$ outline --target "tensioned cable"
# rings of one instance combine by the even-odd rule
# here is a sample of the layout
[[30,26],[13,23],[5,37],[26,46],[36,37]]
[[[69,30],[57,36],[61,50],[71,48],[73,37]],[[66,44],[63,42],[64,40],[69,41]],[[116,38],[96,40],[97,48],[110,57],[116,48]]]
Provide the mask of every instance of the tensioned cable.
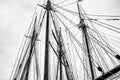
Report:
[[55,3],[51,3],[58,8],[60,8],[61,9],[74,15],[78,15],[78,13],[70,10],[64,8],[54,4]]
[[[87,15],[86,14],[86,16],[87,16]],[[88,17],[88,19],[89,19],[89,18]]]
[[[54,4],[55,6],[59,8],[72,14],[76,16],[78,16],[79,13],[66,9],[61,6],[58,6]],[[119,18],[114,18],[112,19],[89,19],[92,20],[120,20]],[[105,16],[114,17],[120,17],[118,16],[113,16],[107,15]],[[89,16],[89,15],[93,15],[91,14],[85,14]],[[101,14],[100,16],[102,16]]]
[[[67,29],[69,33],[70,32],[72,34],[63,22],[59,17],[60,16],[57,16],[60,21],[62,22],[66,29],[66,31]],[[87,53],[85,51],[86,50],[81,47],[83,45],[81,44],[79,45],[80,47],[83,51],[83,52]],[[97,63],[95,64],[98,64],[93,58],[91,59]],[[76,39],[75,35],[74,37],[73,35],[74,39],[75,39]],[[85,55],[89,56],[87,54]],[[77,42],[79,42],[78,40]],[[75,41],[76,41],[77,40],[75,40]]]
[[[27,37],[23,46],[22,52],[20,53],[23,53],[24,48],[26,44],[27,39]],[[21,57],[20,57],[18,62],[20,62],[17,64],[20,64]],[[16,69],[17,69],[19,65],[17,65]],[[15,72],[14,78],[15,76],[16,75],[17,75]],[[24,54],[23,58],[23,60],[25,56]],[[26,51],[27,51],[28,48],[26,48]],[[30,29],[29,27],[28,31]],[[31,25],[30,27],[32,27]],[[31,22],[31,24],[32,24],[32,23]],[[21,55],[22,57],[22,54]],[[16,73],[16,70],[15,71]],[[26,53],[26,52],[25,52],[25,53]]]
[[[94,20],[100,23],[104,24],[103,27],[104,25],[110,26],[110,27],[120,30],[120,28],[117,28],[117,27],[108,24],[97,20]],[[91,22],[93,22],[93,21],[90,21],[91,18],[89,18],[82,7],[82,6],[80,6],[82,9],[84,13],[86,15],[89,21]],[[111,29],[112,30],[116,31],[117,30]],[[106,27],[107,29],[108,27]],[[91,24],[94,25],[91,23]],[[95,22],[94,22],[95,23]],[[109,28],[110,29],[110,28]],[[98,31],[97,31],[98,32]],[[118,32],[118,31],[117,31]]]
[[60,2],[55,5],[59,5],[69,0],[64,0]]
[[93,21],[92,22],[98,25],[108,29],[118,33],[120,33],[120,31],[115,30],[103,25]]
[[61,12],[57,12],[64,17],[66,19],[72,24],[76,27],[78,25],[75,23],[63,14]]
[[60,6],[61,7],[63,7],[71,5],[77,3],[77,1],[70,3]]
[[[120,40],[120,38],[119,38],[115,36],[113,36],[109,34],[99,31],[102,35],[106,35],[113,38]],[[97,32],[93,29],[89,27],[89,29],[96,33]],[[119,41],[119,43],[120,43],[120,42]]]
[[[90,39],[91,39],[96,43],[101,47],[108,52],[114,57],[114,56],[116,53],[114,51],[115,54],[114,55],[110,53],[110,52],[103,47],[104,46],[106,47],[106,46],[94,37],[93,36],[89,34],[91,36]],[[91,38],[91,37],[92,37],[93,38]],[[100,43],[101,43],[101,44],[100,45]],[[103,45],[103,46],[102,46],[102,45]]]
[[86,15],[93,16],[104,17],[120,17],[120,16],[108,15],[102,15],[92,14],[88,14]]
[[108,26],[116,29],[120,30],[120,28],[118,28],[114,26],[108,24],[100,21],[96,21],[98,22]]
[[80,61],[82,64],[85,70],[89,76],[90,76],[90,75],[87,70],[83,62],[82,63],[82,59],[80,57],[78,50],[77,50],[75,45],[72,39],[71,40],[72,35],[71,37],[69,33],[70,39],[70,40],[78,56],[80,60]]
[[[78,15],[80,13],[76,12],[63,8],[62,6],[58,6],[54,4],[55,6],[62,9],[75,15],[78,16]],[[90,14],[85,14],[89,16],[93,16],[106,17],[120,17],[120,16],[116,16],[108,15],[102,15]],[[120,20],[116,18],[117,19],[113,19],[114,20]],[[107,20],[107,19],[106,18],[106,20]],[[108,18],[108,20],[109,20],[109,19]],[[112,20],[112,19],[111,19],[111,20]]]
[[[108,46],[108,49],[110,49],[110,51],[111,51],[115,53],[117,52],[114,52],[114,50],[112,50],[113,48],[112,49],[109,47],[110,45],[103,39],[101,35],[100,36],[107,46],[106,47]],[[96,33],[97,32],[91,29],[93,31]],[[113,41],[117,42],[114,40],[113,40]],[[110,39],[111,39],[111,38],[110,37]]]
[[[91,22],[89,17],[87,17],[91,24],[96,30],[95,33],[97,31],[97,32],[104,41],[105,41],[97,30],[92,23],[93,22]],[[82,7],[83,6],[80,6],[84,12],[85,15],[87,16],[87,15]],[[111,25],[104,23],[108,26],[112,26]],[[114,27],[113,25],[112,27]],[[116,27],[115,26],[115,28],[116,28]]]
[[[58,17],[58,16],[57,15],[57,17]],[[61,19],[60,20],[61,22]]]
[[[104,46],[113,53],[118,54],[115,52],[111,49],[110,48],[109,46],[111,45],[107,45],[109,44],[105,42],[106,44],[105,46],[102,42],[103,46]],[[112,60],[111,56],[107,53],[111,53],[106,50],[105,51],[109,57],[112,61],[113,62],[116,64],[114,60]],[[113,57],[115,57],[114,55]]]

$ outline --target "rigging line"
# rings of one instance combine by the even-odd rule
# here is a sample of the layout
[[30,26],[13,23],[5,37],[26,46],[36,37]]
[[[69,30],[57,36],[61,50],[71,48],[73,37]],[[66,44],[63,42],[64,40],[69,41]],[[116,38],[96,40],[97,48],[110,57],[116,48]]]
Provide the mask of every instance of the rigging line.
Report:
[[[93,38],[100,42],[103,45],[108,48],[110,51],[115,53],[113,50],[111,50],[107,42],[102,38],[105,43],[104,45],[101,41],[100,41],[97,38],[93,37],[93,35],[90,34],[90,36],[92,36]],[[106,44],[106,45],[105,45]]]
[[[14,74],[13,75],[14,71],[16,71],[15,68],[19,61],[18,59],[20,59],[21,61],[22,55],[21,53],[20,55],[20,50],[22,47],[22,45],[21,43],[20,48],[18,52],[18,54],[16,58],[15,63],[13,66],[12,72],[10,76],[10,80],[11,80],[11,79]],[[25,39],[24,46],[26,43],[27,38],[25,36]],[[23,43],[24,39],[23,37],[22,44]],[[23,48],[24,48],[24,47],[23,46]],[[24,49],[22,49],[22,50],[23,50]]]
[[[102,38],[105,43],[107,43],[102,37],[99,32],[100,37]],[[109,45],[108,47],[113,53],[114,51],[113,50],[109,48]],[[116,43],[116,41],[110,38],[108,39],[115,41]],[[96,34],[96,30],[95,32],[92,28],[92,32],[93,30]],[[117,52],[114,53],[119,54]],[[90,29],[91,29],[91,28],[90,27]],[[116,44],[116,46],[117,46],[117,45]]]
[[[31,39],[28,43],[28,47],[27,45],[25,53],[23,56],[23,60],[22,58],[21,62],[19,58],[19,62],[16,69],[16,73],[20,74],[19,73],[20,68],[21,69],[23,61],[24,61],[27,54],[29,56],[27,53],[28,50],[31,42],[32,45],[31,40],[32,42],[32,37]],[[32,36],[36,38],[34,35]],[[18,67],[19,65],[19,69],[17,69]],[[32,31],[32,33],[33,33],[33,32]],[[17,77],[17,74],[16,75]]]
[[93,21],[92,22],[98,25],[108,29],[113,31],[117,33],[120,33],[119,31],[115,30],[103,25]]
[[[95,27],[93,27],[97,30],[95,31],[94,29],[95,33],[98,33],[99,35],[98,34],[98,38],[99,36],[102,37],[100,34]],[[102,59],[107,69],[109,69],[106,64],[106,63],[101,56],[100,56]],[[95,47],[98,53],[99,53],[98,48],[96,47]],[[90,24],[94,26],[92,23]],[[101,54],[97,54],[99,55]],[[89,29],[90,29],[90,28],[89,27]],[[101,51],[100,50],[100,52],[101,52]]]
[[[95,47],[98,53],[98,56],[100,56],[99,58],[102,60],[100,61],[104,63],[105,64],[101,64],[105,70],[108,70],[109,69],[106,63],[106,62],[102,56],[103,55],[100,55],[100,52],[102,52],[101,48],[98,49],[98,47]],[[104,66],[105,66],[105,67],[104,68]],[[108,69],[105,69],[106,68]]]
[[[97,30],[97,28],[95,32],[94,30],[94,32],[99,34],[98,37],[102,37],[101,38],[105,43],[107,46],[105,47],[109,47],[107,48],[111,50],[110,51],[115,53],[117,52],[115,52],[111,49],[110,49],[109,45],[110,46],[104,39],[101,35]],[[91,24],[93,25],[92,22]]]
[[[96,36],[100,37],[98,36],[102,37],[101,36],[98,31],[97,30],[94,32],[99,34],[99,35]],[[95,50],[96,48],[97,50],[96,46],[93,47],[93,43],[91,42],[92,47],[94,48],[94,52]],[[97,51],[96,49],[97,53],[95,51],[96,56],[98,57],[97,54],[98,52],[99,54],[98,49]],[[99,63],[100,63],[100,60],[98,58]],[[90,24],[93,26],[94,26],[92,23]],[[90,28],[89,27],[89,29],[90,29]],[[95,29],[96,29],[96,28],[95,27]],[[92,34],[92,33],[91,32],[91,34]]]
[[[86,16],[87,16],[85,12],[80,3],[79,1],[77,5],[78,5],[79,14],[78,12],[80,19],[84,19],[85,17]],[[81,14],[81,18],[80,16]],[[81,8],[82,8],[82,9],[81,10]],[[83,10],[83,11],[82,12],[82,10]],[[84,14],[85,14],[85,15],[84,16]]]
[[111,63],[112,63],[114,67],[118,65],[117,64],[114,60],[114,58],[113,60],[111,55],[110,57],[110,53],[109,55],[107,51],[104,52],[106,52],[108,56],[111,61]]
[[[91,56],[91,57],[95,63],[93,63],[97,69],[97,65],[96,67],[95,62],[98,66],[98,62]],[[91,45],[93,44],[92,43],[89,36],[88,34],[88,39]],[[94,46],[90,46],[92,47]]]
[[[55,6],[61,9],[63,9],[63,10],[68,12],[76,16],[78,16],[78,13],[64,8],[60,6],[58,6],[54,4]],[[106,15],[107,18],[107,16],[110,17],[120,17],[120,16],[112,16]],[[92,14],[87,14],[85,15],[92,16],[96,16]],[[106,16],[104,15],[95,15],[98,16]],[[117,20],[117,19],[116,18],[116,20]]]
[[[42,28],[42,26],[45,16],[46,11],[45,11],[41,21],[41,23],[39,23],[38,27],[39,25],[38,30],[36,33],[36,37],[37,36],[39,35]],[[34,27],[38,26],[36,25],[36,23]]]
[[[106,19],[101,19],[97,18],[99,19],[94,18],[96,19],[90,18],[90,20],[98,21],[99,20],[107,20],[112,21],[110,20],[114,21],[117,20],[115,21],[120,20],[119,18],[114,18],[108,19],[104,18]],[[89,19],[84,19],[87,20]]]
[[[71,66],[72,64],[70,63],[72,63],[71,59],[72,59],[70,55],[71,53],[69,44],[66,45],[68,46],[67,49],[68,49],[67,53],[69,53],[69,57],[67,54],[66,57],[67,60],[69,65],[70,65],[69,68],[70,66],[70,71],[73,79],[74,77],[73,78],[74,74],[73,66]],[[68,42],[68,39],[67,40]]]
[[[19,59],[17,64],[17,66],[15,70],[15,72],[13,76],[13,78],[15,78],[19,72],[19,71],[21,68],[22,67],[22,64],[25,58],[25,55],[27,55],[27,52],[25,52],[25,54],[23,55],[23,58],[22,58],[22,54],[20,55],[20,58],[18,58]],[[28,50],[29,49],[29,46],[28,47],[26,47],[26,50]],[[30,42],[28,42],[28,45],[30,45]],[[22,49],[22,53],[23,53],[24,49]],[[25,44],[24,44],[25,47]],[[26,38],[27,39],[27,38]],[[22,59],[22,60],[21,60]]]
[[81,4],[80,6],[82,9],[84,13],[90,22],[91,24],[96,30],[95,32],[99,34],[99,35],[96,36],[103,38],[102,37],[93,24],[90,20],[90,19],[87,15],[85,11],[82,7]]
[[53,3],[52,4],[58,8],[70,13],[74,15],[77,15],[78,17],[78,13],[70,10],[64,8],[56,5]]
[[[95,57],[97,60],[99,64],[97,64],[99,66],[102,67],[102,64],[101,63],[97,53],[99,53],[99,51],[97,50],[97,47],[94,45],[94,43],[91,42],[91,44],[93,48],[95,53]],[[96,58],[97,57],[97,58]]]
[[72,24],[77,28],[76,26],[78,25],[75,23],[63,14],[61,12],[57,12],[61,15]]
[[[96,64],[98,64],[97,61],[94,60],[93,57],[90,58],[94,61],[92,62],[97,69],[97,65]],[[72,35],[73,39],[75,38]],[[86,53],[87,57],[89,56]],[[78,51],[77,53],[79,57]],[[84,52],[84,49],[83,52]],[[94,63],[94,62],[96,62]],[[76,41],[76,40],[75,40]],[[95,64],[96,63],[96,64]]]
[[100,21],[96,21],[98,22],[111,27],[116,29],[120,30],[120,28],[118,28],[114,26],[108,24]]
[[[117,66],[116,62],[112,59],[112,56],[110,56],[109,51],[108,53],[105,49],[105,54],[106,52],[108,56],[111,61],[111,63],[112,63],[114,67]],[[113,52],[112,50],[111,52]],[[111,49],[110,48],[110,50],[111,50]],[[115,57],[115,56],[114,55],[114,57]]]
[[[92,14],[86,14],[86,13],[82,6],[80,6],[87,17],[89,19],[90,19],[87,15],[95,16]],[[98,15],[99,16],[111,16],[109,15]],[[112,17],[113,17],[113,16],[112,15]],[[115,17],[115,16],[114,15],[114,17]],[[117,17],[117,16],[116,15],[116,17]],[[96,16],[97,16],[97,15],[96,15]]]
[[39,24],[35,26],[40,26],[38,28],[38,32],[37,33],[39,34],[42,28],[41,26],[42,26],[45,16],[45,15],[47,11],[46,10],[43,14],[41,22],[40,20],[41,16],[38,21],[39,22],[41,23],[37,23]]
[[[113,38],[120,40],[120,38],[113,36],[103,32],[99,31],[100,32],[99,35],[101,32],[102,35],[106,35]],[[89,29],[96,33],[97,32],[93,29],[89,27]],[[109,39],[111,39],[110,37]],[[120,42],[119,41],[119,43],[120,43]]]
[[[107,46],[108,46],[108,48],[111,52],[116,53],[117,56],[118,52],[116,52],[116,50],[110,45],[109,44],[108,42],[107,42],[102,38]],[[104,35],[104,37],[105,37],[105,36]]]
[[35,59],[36,69],[37,76],[37,80],[39,80],[40,76],[40,70],[39,72],[40,68],[39,65],[38,61],[39,63],[38,56],[38,55],[36,51],[36,47],[35,45],[34,50],[35,54],[34,52]]
[[[78,13],[64,8],[61,6],[60,6],[54,5],[59,8],[72,14],[76,16],[78,16]],[[120,20],[120,19],[114,18],[116,19],[101,19],[104,20]],[[101,20],[99,19],[91,19],[90,17],[90,20]],[[86,14],[86,17],[88,15],[89,17],[89,14],[84,13]],[[86,18],[85,20],[87,20]]]
[[[100,64],[100,61],[96,53],[96,50],[95,49],[96,46],[93,45],[93,43],[90,41],[90,43],[95,53],[95,57],[97,57],[97,61],[96,62],[98,61],[99,64],[97,64],[99,66],[99,64],[102,65]],[[93,47],[93,46],[95,46]]]
[[70,39],[71,42],[79,58],[81,63],[82,63],[83,66],[87,74],[90,76],[90,75],[87,70],[83,62],[82,61],[82,60],[76,47],[72,39],[71,38],[73,36],[70,36],[70,33],[68,33],[70,37]]
[[[116,55],[119,53],[115,52],[116,50],[110,45],[106,42],[106,44],[110,50],[112,52],[116,53]],[[106,38],[106,37],[105,36],[105,38]],[[110,47],[109,48],[109,46],[110,46]]]
[[88,14],[86,15],[93,16],[104,17],[120,17],[120,16],[116,16],[110,15],[102,15],[92,14]]
[[[74,78],[74,80],[75,80],[76,70],[77,72],[76,68],[77,67],[71,66],[71,69],[73,74],[72,74]],[[75,60],[72,56],[72,50],[68,52],[71,52],[71,57],[69,58],[70,60],[70,62],[73,62],[71,63],[72,66],[72,64],[73,63],[76,63],[72,61],[74,61]],[[68,48],[72,47],[71,46],[69,41]],[[75,64],[73,64],[74,66]],[[70,49],[69,48],[69,50],[70,50]],[[73,53],[73,55],[74,55],[74,54]],[[77,77],[78,77],[78,76],[77,75]]]
[[[67,18],[67,22],[68,20],[73,26],[74,27],[78,29],[77,25],[78,27],[78,25],[71,20],[61,13],[59,11],[60,16],[61,14],[66,20]],[[57,15],[57,14],[56,13],[56,15]]]
[[[76,75],[77,80],[78,80],[78,76],[80,76],[76,74],[78,74],[77,67],[76,69],[77,63],[76,65],[77,59],[75,57],[74,51],[73,53],[73,59],[74,63],[73,61],[74,64],[73,64],[75,68],[74,67],[75,71],[74,69],[74,75]],[[71,51],[75,50],[73,49],[75,48],[70,45],[73,45],[72,44],[72,42],[69,41],[69,46],[68,46],[69,48],[71,46],[71,49],[72,47]],[[66,33],[67,35],[67,30]],[[68,38],[69,40],[69,35]]]
[[[90,22],[92,26],[93,24],[92,23],[93,21],[90,21],[90,19],[87,15],[82,7],[83,6],[80,6],[82,9],[84,13]],[[103,25],[99,24],[100,25],[105,27],[116,32],[116,30],[111,29]],[[94,28],[96,29],[95,26]],[[98,30],[97,32],[99,33]],[[97,22],[96,24],[98,24]],[[95,23],[96,22],[94,22],[94,23]],[[118,32],[118,31],[117,30],[117,32]],[[119,31],[119,33],[120,33],[120,32]]]
[[24,72],[27,68],[27,73],[24,74],[26,74],[25,79],[27,78],[28,79],[29,72],[31,65],[30,67],[31,63],[31,60],[33,56],[33,50],[35,43],[34,45],[34,41],[32,42],[31,43],[30,54],[29,54],[26,62],[24,67],[22,77],[21,78],[23,79]]
[[[16,62],[18,61],[19,62],[21,60],[22,56],[22,54],[20,56],[20,50],[22,50],[21,53],[23,53],[23,51],[25,47],[26,41],[27,43],[27,39],[25,36],[25,41],[23,37],[22,43],[18,52],[18,54],[13,68],[12,73],[10,77],[11,79],[12,77],[14,69],[16,72],[15,68],[16,64],[18,64],[20,64]],[[32,18],[32,21],[30,25],[30,28],[32,26],[33,20]],[[34,19],[35,14],[33,17]],[[27,33],[28,31],[27,31],[26,34],[29,34]],[[24,45],[23,43],[24,40]],[[23,49],[22,47],[23,44]],[[29,30],[31,28],[28,29]],[[19,57],[21,58],[18,58]],[[20,60],[18,60],[18,59],[19,59]],[[18,67],[18,66],[17,65],[17,67]]]
[[57,5],[59,5],[69,0],[65,0],[63,1],[62,1],[56,4]]
[[[115,53],[117,55],[117,54],[120,54],[118,52],[114,52],[117,51],[115,50],[115,51],[113,50],[115,48],[112,47],[101,37],[107,46],[106,46],[112,53]],[[111,56],[109,54],[107,54],[110,58],[115,66],[116,64],[114,60],[112,60]],[[109,46],[110,46],[110,47]],[[110,47],[111,47],[111,48]],[[106,53],[107,53],[107,52]],[[114,56],[115,57],[115,56]]]
[[50,41],[49,42],[49,43],[54,52],[57,57],[59,57],[59,55],[57,54],[57,50],[56,52],[52,45]]
[[[90,40],[88,34],[87,34],[87,28],[86,28],[87,26],[85,24],[84,20],[82,19],[84,16],[83,14],[80,14],[80,8],[78,3],[78,11],[79,11],[79,16],[82,16],[82,18],[80,17],[81,18],[80,23],[81,23],[81,26],[80,27],[82,27],[81,30],[82,30],[83,36],[84,37],[85,45],[86,46],[87,54],[88,54],[89,67],[91,72],[91,78],[92,78],[92,80],[94,80],[95,79],[95,72],[94,72],[93,64],[92,63],[94,63],[94,62],[92,62],[91,58],[92,58],[92,55],[90,54],[90,46],[89,46],[89,41]],[[83,24],[83,27],[82,27]],[[81,12],[82,13],[82,12]],[[81,21],[82,20],[82,21]]]
[[[36,15],[36,13],[38,5],[36,5],[35,8],[32,18],[32,22],[31,20],[30,26],[27,31],[29,35],[29,32],[32,26],[33,20],[34,22],[34,18]],[[39,4],[41,0],[38,2]],[[41,11],[42,13],[42,10]]]
[[[91,22],[89,17],[87,15],[81,5],[82,10],[83,10],[85,15],[86,15],[92,26],[96,29],[97,33],[101,36],[99,32],[97,30],[94,26],[92,22]],[[101,37],[101,38],[102,38],[103,37]]]
[[[73,34],[72,34],[66,26],[61,19],[57,16],[60,21],[61,21],[65,28],[69,33],[71,33],[71,35],[72,35],[74,40],[76,41],[76,39],[78,43],[79,42]],[[86,53],[85,49],[81,47],[82,46],[81,42],[79,46],[81,46],[80,47],[83,51],[84,52]],[[91,59],[97,63],[92,57]],[[87,53],[86,55],[88,56]]]
[[[120,46],[118,46],[120,44],[120,42],[113,40],[113,39],[109,38],[110,39],[109,41],[118,47],[120,48]],[[115,41],[116,43],[112,42],[112,41]],[[116,43],[119,43],[119,44],[116,44]],[[111,40],[111,41],[110,41]]]
[[[59,58],[59,56],[53,47],[50,41],[49,42],[49,43],[56,56]],[[61,62],[65,67],[65,65],[61,60]]]
[[[63,59],[65,60],[64,63],[65,61],[66,65],[65,69],[66,68],[68,74],[67,77],[68,78],[69,78],[71,74],[72,78],[75,78],[72,76],[73,74],[71,71],[70,66],[67,66],[68,64],[68,62],[66,63],[67,59],[67,56],[65,56],[65,53]],[[63,46],[64,48],[64,43]],[[69,70],[69,74],[68,72]],[[68,68],[68,69],[67,70],[67,68]]]
[[[112,38],[109,38],[110,39],[118,43],[120,43],[120,42],[113,39],[112,38],[119,39],[120,40],[120,38],[118,38],[114,36],[111,36],[112,35],[106,34],[106,33],[103,33],[104,35],[108,35],[109,36],[112,37]],[[108,37],[107,38],[108,38]]]
[[[63,54],[63,61],[65,65],[65,70],[67,77],[68,80],[70,79],[73,80],[73,77],[74,78],[72,74],[71,69],[68,62],[67,57],[65,54],[66,52]],[[71,76],[72,78],[70,78]],[[63,46],[64,48],[64,45]]]
[[63,7],[71,5],[77,3],[77,1],[67,4],[61,6],[59,7]]
[[[112,49],[111,50],[107,42],[105,41],[104,41],[106,45],[106,46],[111,52],[115,53]],[[113,64],[116,65],[115,61],[114,61],[108,53],[109,52],[105,51],[111,60],[112,60]],[[104,39],[103,38],[103,40],[104,40]],[[115,67],[116,66],[114,66],[114,67]]]
[[107,43],[109,42],[107,42],[103,39],[108,48],[111,52],[116,53],[116,55],[119,53],[115,52],[116,51],[112,46]]
[[[90,39],[91,39],[101,47],[103,48],[103,50],[105,50],[108,52],[114,57],[115,54],[113,54],[104,48],[103,46],[105,46],[106,47],[104,44],[97,40],[96,38],[89,34],[91,36]],[[100,43],[102,43],[100,44]],[[103,44],[101,45],[101,44]],[[102,45],[104,45],[102,46]],[[93,37],[93,38],[92,38]],[[115,53],[115,52],[114,53]]]
[[[105,52],[105,54],[106,52],[110,60],[111,59],[112,61],[113,62],[116,64],[111,58],[110,56],[108,53],[109,53],[114,57],[116,56],[113,55],[108,51],[99,44],[97,45],[101,46],[101,49],[102,47]],[[93,40],[93,39],[92,38],[92,40]],[[97,43],[97,42],[96,41],[96,43]]]
[[[83,12],[86,14],[85,11]],[[88,15],[86,15],[86,16],[87,16]],[[88,17],[88,19],[89,19],[89,18]]]
[[[56,35],[58,38],[58,31],[57,33],[58,30],[56,26],[57,24],[56,23],[57,19],[56,21],[55,18],[52,13],[53,12],[50,12],[52,20],[56,34]],[[52,29],[52,33],[54,37],[57,42],[58,45],[58,43],[57,38],[56,39],[55,35],[53,31]]]

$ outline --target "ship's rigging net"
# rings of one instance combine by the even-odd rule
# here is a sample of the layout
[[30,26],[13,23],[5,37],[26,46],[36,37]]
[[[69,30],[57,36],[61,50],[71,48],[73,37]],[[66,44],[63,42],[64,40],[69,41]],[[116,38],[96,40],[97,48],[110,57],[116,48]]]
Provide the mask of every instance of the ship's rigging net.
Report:
[[[49,52],[48,57],[49,55],[48,66],[48,79],[51,80],[92,80],[98,78],[102,75],[107,75],[106,73],[119,66],[120,64],[119,59],[120,61],[120,50],[119,52],[120,46],[120,38],[119,36],[120,32],[120,28],[112,25],[107,21],[102,21],[105,20],[118,20],[120,16],[98,15],[86,14],[86,13],[82,7],[80,1],[64,0],[66,1],[56,2],[52,0],[49,4],[49,36],[48,44],[49,48]],[[48,6],[47,1],[42,2],[42,1],[37,4],[37,6],[30,27],[24,36],[23,44],[16,61],[11,78],[13,80],[43,80],[44,78],[44,70],[46,65],[44,65],[45,59],[45,46],[46,26],[47,20]],[[110,78],[114,79],[114,76],[111,72],[111,76],[107,77],[106,79]],[[96,19],[91,16],[102,17],[102,19]],[[114,75],[119,75],[120,73],[116,71]],[[93,73],[91,73],[92,71],[93,69]],[[104,19],[107,18],[109,19]]]

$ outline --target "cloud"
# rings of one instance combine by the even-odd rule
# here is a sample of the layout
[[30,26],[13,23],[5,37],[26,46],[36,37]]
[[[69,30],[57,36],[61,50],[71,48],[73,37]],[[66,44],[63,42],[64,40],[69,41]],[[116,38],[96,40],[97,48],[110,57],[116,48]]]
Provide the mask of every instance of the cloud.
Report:
[[[10,75],[13,67],[14,61],[15,63],[16,56],[19,50],[20,45],[23,38],[24,34],[29,26],[32,18],[32,14],[34,10],[34,6],[32,2],[28,0],[0,0],[0,73],[1,77],[0,75],[0,80],[9,80]],[[33,8],[30,7],[32,6]]]

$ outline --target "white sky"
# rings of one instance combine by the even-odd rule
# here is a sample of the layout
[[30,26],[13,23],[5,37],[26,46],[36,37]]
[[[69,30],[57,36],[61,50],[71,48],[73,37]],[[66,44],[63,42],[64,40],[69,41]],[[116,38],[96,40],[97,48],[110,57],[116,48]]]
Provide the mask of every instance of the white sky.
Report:
[[[19,50],[20,45],[22,41],[24,34],[29,26],[32,19],[33,11],[34,13],[35,5],[37,4],[38,0],[0,0],[0,80],[9,80],[10,75],[13,67],[13,65],[15,61],[16,56]],[[120,15],[120,0],[83,0],[84,6],[83,4],[85,11],[91,14],[95,14],[116,15]],[[120,28],[120,25],[119,26]]]

